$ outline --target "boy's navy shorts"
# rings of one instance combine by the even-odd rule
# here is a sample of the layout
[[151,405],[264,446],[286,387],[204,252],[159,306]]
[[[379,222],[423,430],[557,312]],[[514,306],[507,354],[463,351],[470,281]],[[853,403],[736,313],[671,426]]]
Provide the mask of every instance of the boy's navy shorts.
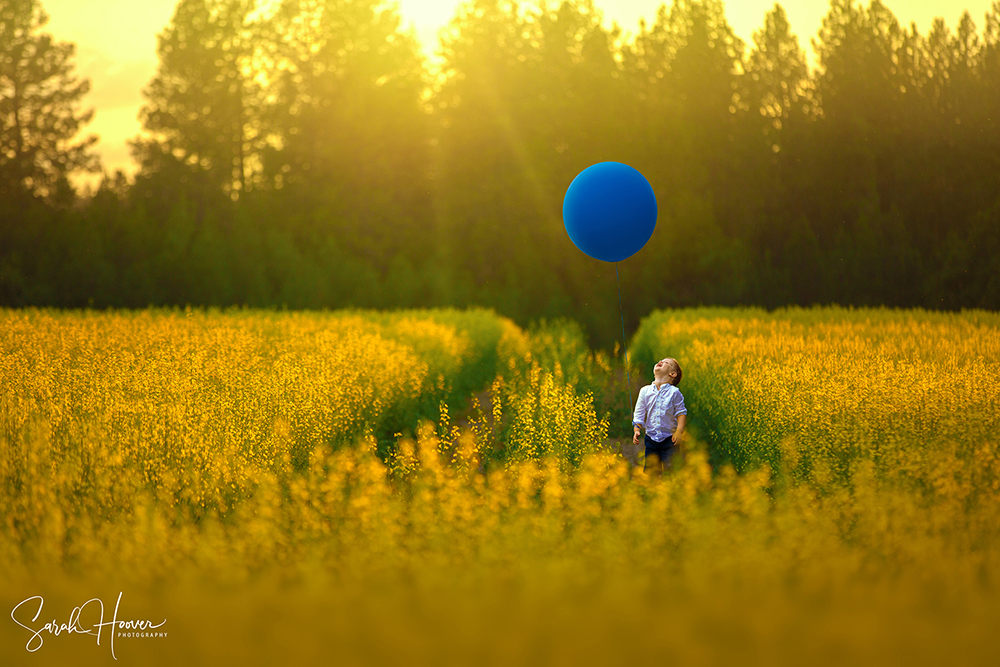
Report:
[[664,441],[660,442],[654,440],[647,434],[645,437],[645,461],[643,470],[645,472],[652,461],[652,456],[657,456],[662,463],[664,468],[670,468],[676,448],[669,435]]

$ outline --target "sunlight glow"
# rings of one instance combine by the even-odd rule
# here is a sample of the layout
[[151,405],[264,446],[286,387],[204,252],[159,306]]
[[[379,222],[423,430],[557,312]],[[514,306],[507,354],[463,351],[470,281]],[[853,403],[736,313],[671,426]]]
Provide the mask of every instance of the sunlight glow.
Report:
[[[125,142],[139,133],[141,128],[136,116],[142,101],[141,91],[156,72],[156,35],[170,22],[176,0],[146,0],[140,4],[129,0],[41,0],[51,20],[45,30],[60,40],[77,44],[77,73],[91,80],[92,88],[85,103],[96,109],[95,120],[84,130],[102,137],[97,147],[107,171],[134,170]],[[992,0],[965,0],[959,5],[938,0],[882,0],[905,28],[913,21],[922,33],[928,30],[934,17],[942,16],[950,27],[955,27],[962,12],[961,4],[968,8],[977,26],[981,29],[984,15]],[[412,29],[429,57],[434,58],[439,31],[449,23],[460,3],[456,0],[397,0],[405,29]],[[616,22],[626,36],[637,33],[640,17],[652,24],[661,2],[651,0],[596,0],[595,5],[602,11],[607,25]],[[829,5],[826,0],[785,0],[781,3],[801,46],[809,51],[809,41],[817,32]],[[774,0],[742,0],[726,3],[726,15],[735,32],[748,46],[752,44],[752,33],[762,25],[764,16],[774,5]]]

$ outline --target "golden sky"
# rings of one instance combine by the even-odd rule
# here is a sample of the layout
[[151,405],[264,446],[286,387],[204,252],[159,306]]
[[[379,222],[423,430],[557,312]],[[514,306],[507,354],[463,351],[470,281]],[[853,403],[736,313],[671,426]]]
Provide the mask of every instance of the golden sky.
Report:
[[[176,0],[41,0],[51,20],[45,30],[60,40],[77,44],[77,69],[80,74],[91,79],[92,89],[84,103],[96,109],[95,119],[86,130],[102,137],[97,147],[107,171],[134,169],[125,142],[140,132],[140,126],[136,118],[141,101],[141,90],[154,74],[156,66],[156,36],[171,19]],[[963,7],[968,8],[981,31],[984,15],[993,0],[883,0],[904,26],[914,21],[921,32],[926,33],[934,17],[941,16],[951,28],[956,25]],[[453,16],[459,0],[397,0],[405,25],[412,27],[429,54],[435,50],[437,33]],[[603,13],[608,24],[615,20],[626,33],[636,33],[640,17],[652,23],[663,0],[595,0],[595,4]],[[816,33],[829,4],[828,0],[783,0],[783,4],[793,31],[805,48]],[[726,3],[726,15],[735,32],[749,44],[752,40],[752,33],[762,25],[764,14],[772,8],[775,0],[733,0]]]

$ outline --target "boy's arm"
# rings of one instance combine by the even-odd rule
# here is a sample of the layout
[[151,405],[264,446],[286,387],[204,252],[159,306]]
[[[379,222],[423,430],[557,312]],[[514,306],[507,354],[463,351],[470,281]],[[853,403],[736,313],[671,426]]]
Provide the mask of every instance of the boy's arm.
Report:
[[633,417],[633,424],[634,430],[633,443],[638,445],[642,430],[645,426],[644,422],[646,410],[645,400],[647,395],[641,388],[636,401]]
[[674,408],[677,421],[677,427],[672,437],[672,442],[676,444],[682,439],[686,424],[686,417],[687,411],[682,394],[678,390],[673,398]]
[[638,429],[640,427],[645,427],[646,401],[647,394],[644,387],[639,390],[634,410],[633,419],[633,426]]
[[686,425],[686,414],[682,414],[677,416],[677,427],[672,437],[672,441],[674,444],[678,443],[682,439],[683,435]]

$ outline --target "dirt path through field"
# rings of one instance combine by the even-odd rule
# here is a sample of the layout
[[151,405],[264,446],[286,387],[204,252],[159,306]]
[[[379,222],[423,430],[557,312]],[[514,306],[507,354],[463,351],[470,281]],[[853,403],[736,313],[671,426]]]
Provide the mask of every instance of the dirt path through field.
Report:
[[[494,428],[492,398],[488,388],[474,394],[469,400],[465,408],[453,416],[452,424],[464,432],[470,429],[472,421],[480,417],[475,407],[477,402],[489,428]],[[617,438],[609,437],[602,442],[602,449],[622,455],[633,467],[641,465],[641,458],[644,451],[644,444],[635,445],[630,438]]]

